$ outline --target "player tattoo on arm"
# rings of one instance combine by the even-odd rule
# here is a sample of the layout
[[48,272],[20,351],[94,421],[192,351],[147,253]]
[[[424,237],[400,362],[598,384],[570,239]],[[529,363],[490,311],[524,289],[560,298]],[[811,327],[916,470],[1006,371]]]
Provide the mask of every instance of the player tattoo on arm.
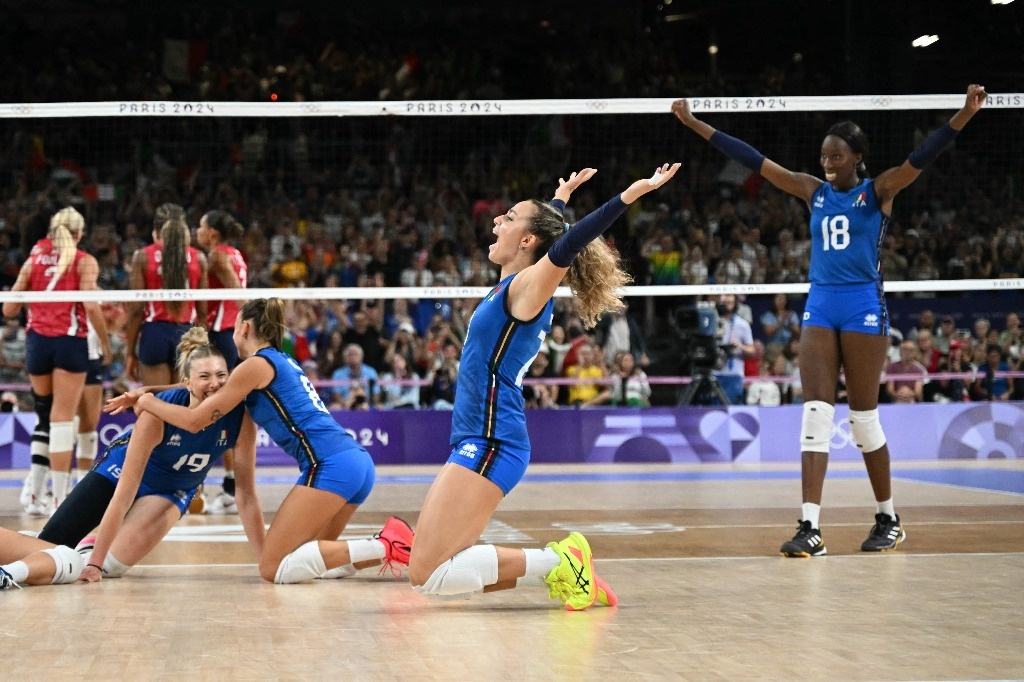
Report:
[[218,421],[222,416],[221,412],[218,410],[214,410],[211,416],[211,423]]

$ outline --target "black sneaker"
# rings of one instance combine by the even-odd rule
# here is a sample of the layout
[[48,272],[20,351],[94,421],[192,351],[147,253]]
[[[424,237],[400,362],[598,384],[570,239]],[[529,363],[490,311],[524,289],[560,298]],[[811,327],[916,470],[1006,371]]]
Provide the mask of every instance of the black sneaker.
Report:
[[867,539],[862,543],[861,551],[870,552],[878,552],[894,550],[898,544],[906,539],[906,533],[900,521],[898,514],[894,518],[884,513],[877,513],[875,517],[876,521]]
[[826,555],[827,551],[819,529],[812,528],[810,521],[803,520],[798,522],[798,530],[794,537],[781,546],[780,552],[783,556],[792,557],[809,557]]

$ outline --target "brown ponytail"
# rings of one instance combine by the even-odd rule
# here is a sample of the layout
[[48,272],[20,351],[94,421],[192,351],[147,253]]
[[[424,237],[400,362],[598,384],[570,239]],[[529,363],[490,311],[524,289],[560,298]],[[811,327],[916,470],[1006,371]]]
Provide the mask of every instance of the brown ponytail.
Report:
[[[162,244],[162,255],[161,270],[164,287],[170,289],[188,289],[188,274],[187,251],[190,240],[189,228],[182,218],[175,218],[164,223],[160,233]],[[182,301],[168,301],[164,304],[173,316],[179,316],[182,306]]]
[[239,314],[242,321],[251,321],[256,337],[271,344],[274,348],[280,350],[283,340],[285,330],[284,317],[284,304],[281,298],[271,298],[267,299],[251,299],[244,304]]

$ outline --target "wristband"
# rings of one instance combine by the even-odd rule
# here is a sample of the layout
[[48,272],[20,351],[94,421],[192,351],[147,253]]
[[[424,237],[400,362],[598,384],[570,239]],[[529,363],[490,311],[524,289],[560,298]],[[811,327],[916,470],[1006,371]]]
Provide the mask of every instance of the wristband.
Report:
[[102,574],[103,570],[102,567],[95,564],[90,563],[85,565],[87,566],[85,567],[92,567],[97,568]]

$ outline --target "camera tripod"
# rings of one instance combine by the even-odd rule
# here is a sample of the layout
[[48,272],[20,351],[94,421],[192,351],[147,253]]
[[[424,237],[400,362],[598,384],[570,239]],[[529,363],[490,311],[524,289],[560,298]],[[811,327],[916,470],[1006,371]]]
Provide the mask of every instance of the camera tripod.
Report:
[[691,374],[692,380],[680,393],[677,406],[690,406],[703,387],[705,388],[720,401],[722,405],[729,406],[731,402],[724,392],[717,380],[710,370],[700,369],[695,371]]

